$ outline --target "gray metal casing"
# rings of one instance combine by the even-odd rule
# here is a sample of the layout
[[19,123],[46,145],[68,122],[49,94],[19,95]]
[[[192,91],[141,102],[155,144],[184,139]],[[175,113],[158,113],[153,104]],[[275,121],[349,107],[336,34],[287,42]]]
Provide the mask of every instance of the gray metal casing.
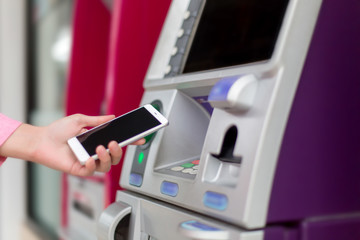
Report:
[[143,197],[132,193],[121,192],[119,191],[116,197],[122,201],[116,202],[104,211],[100,218],[98,226],[98,240],[113,240],[116,232],[116,226],[127,214],[127,209],[131,209],[130,221],[128,231],[128,240],[168,239],[176,240],[191,239],[199,239],[208,240],[211,238],[199,234],[192,237],[187,236],[185,232],[179,227],[181,223],[190,219],[199,221],[210,226],[215,226],[223,231],[226,237],[222,239],[245,240],[263,240],[263,230],[247,231],[242,231],[235,227],[213,219],[204,217],[193,213],[147,197]]
[[[146,91],[140,104],[148,103],[159,99],[163,104],[163,114],[170,119],[170,126],[159,132],[152,143],[145,171],[143,184],[138,188],[129,184],[129,176],[136,146],[128,146],[120,181],[121,186],[129,190],[159,199],[193,211],[223,220],[247,229],[261,228],[265,226],[271,188],[281,142],[291,105],[300,76],[320,7],[322,1],[302,0],[291,0],[288,7],[272,58],[268,61],[261,62],[223,69],[180,75],[173,77],[163,78],[171,47],[188,1],[173,1],[150,66],[144,85]],[[252,73],[258,80],[258,91],[252,108],[245,112],[236,112],[215,108],[209,121],[199,105],[189,99],[199,96],[206,96],[217,81],[225,77],[246,75]],[[200,136],[189,149],[200,154],[200,169],[195,179],[191,180],[158,173],[157,169],[182,160],[181,156],[186,155],[184,145],[193,138],[186,135],[190,131],[193,136]],[[215,158],[211,155],[219,153],[226,130],[232,126],[236,126],[239,132],[233,154],[244,157],[241,164],[226,163]],[[229,201],[226,209],[221,211],[204,206],[203,197],[208,190],[226,195]],[[165,195],[160,192],[161,183],[166,180],[178,184],[180,192],[174,197]],[[192,111],[197,108],[199,112],[194,115]],[[172,119],[183,122],[177,125]],[[188,121],[180,120],[188,117]],[[203,145],[201,139],[204,135]]]

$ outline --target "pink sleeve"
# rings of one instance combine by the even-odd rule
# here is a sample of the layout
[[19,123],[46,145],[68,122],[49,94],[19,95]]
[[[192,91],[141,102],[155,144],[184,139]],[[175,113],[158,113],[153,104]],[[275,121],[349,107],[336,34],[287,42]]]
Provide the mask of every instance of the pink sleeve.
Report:
[[[5,142],[12,133],[16,130],[19,125],[21,125],[21,122],[14,120],[0,113],[0,146]],[[0,166],[5,161],[6,157],[4,157],[0,156]]]

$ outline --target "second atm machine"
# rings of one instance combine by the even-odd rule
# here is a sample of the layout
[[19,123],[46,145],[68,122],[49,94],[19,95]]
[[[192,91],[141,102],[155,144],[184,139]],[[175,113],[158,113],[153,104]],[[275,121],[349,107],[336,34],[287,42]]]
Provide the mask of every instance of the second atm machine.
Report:
[[360,1],[314,0],[273,0],[269,1],[251,0],[173,0],[171,5],[144,83],[145,91],[141,104],[152,103],[169,119],[170,126],[148,137],[145,146],[128,146],[119,184],[126,190],[118,192],[116,201],[100,215],[97,232],[99,239],[175,239],[306,240],[360,239],[360,50]]

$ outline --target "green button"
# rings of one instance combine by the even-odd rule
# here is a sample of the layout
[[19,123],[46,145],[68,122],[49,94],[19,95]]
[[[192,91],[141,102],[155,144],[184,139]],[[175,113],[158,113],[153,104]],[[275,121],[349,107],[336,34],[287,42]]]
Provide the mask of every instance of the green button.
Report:
[[147,144],[151,139],[152,139],[155,134],[156,133],[151,133],[153,134],[150,134],[144,137],[146,141]]
[[187,163],[180,165],[185,168],[190,168],[194,166],[194,164],[190,163]]
[[151,103],[151,104],[154,108],[160,112],[160,105],[156,103]]
[[140,152],[138,158],[138,163],[141,164],[143,162],[144,158],[144,153],[142,152]]
[[[153,133],[145,137],[144,137],[146,141],[146,143],[147,143],[152,140],[152,139],[156,133],[157,132]],[[154,108],[160,112],[160,108],[161,108],[159,104],[155,102],[151,103],[151,104]]]

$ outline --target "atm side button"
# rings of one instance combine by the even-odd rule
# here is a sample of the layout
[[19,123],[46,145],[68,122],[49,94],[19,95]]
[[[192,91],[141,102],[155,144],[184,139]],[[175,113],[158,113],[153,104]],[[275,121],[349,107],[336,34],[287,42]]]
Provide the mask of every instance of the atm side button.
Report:
[[130,176],[129,180],[129,184],[135,186],[140,187],[142,184],[143,179],[142,175],[134,173],[131,173]]
[[161,183],[161,187],[160,190],[162,194],[167,195],[173,197],[177,196],[179,189],[179,188],[178,184],[172,182],[164,181]]
[[200,222],[196,220],[188,220],[190,221],[182,222],[180,225],[178,229],[181,233],[189,238],[194,239],[198,239],[217,240],[225,240],[229,239],[229,232],[225,230],[215,227],[209,225],[205,223]]
[[228,205],[228,199],[226,195],[214,192],[209,191],[205,193],[203,197],[203,203],[205,206],[213,209],[222,211],[226,209]]

